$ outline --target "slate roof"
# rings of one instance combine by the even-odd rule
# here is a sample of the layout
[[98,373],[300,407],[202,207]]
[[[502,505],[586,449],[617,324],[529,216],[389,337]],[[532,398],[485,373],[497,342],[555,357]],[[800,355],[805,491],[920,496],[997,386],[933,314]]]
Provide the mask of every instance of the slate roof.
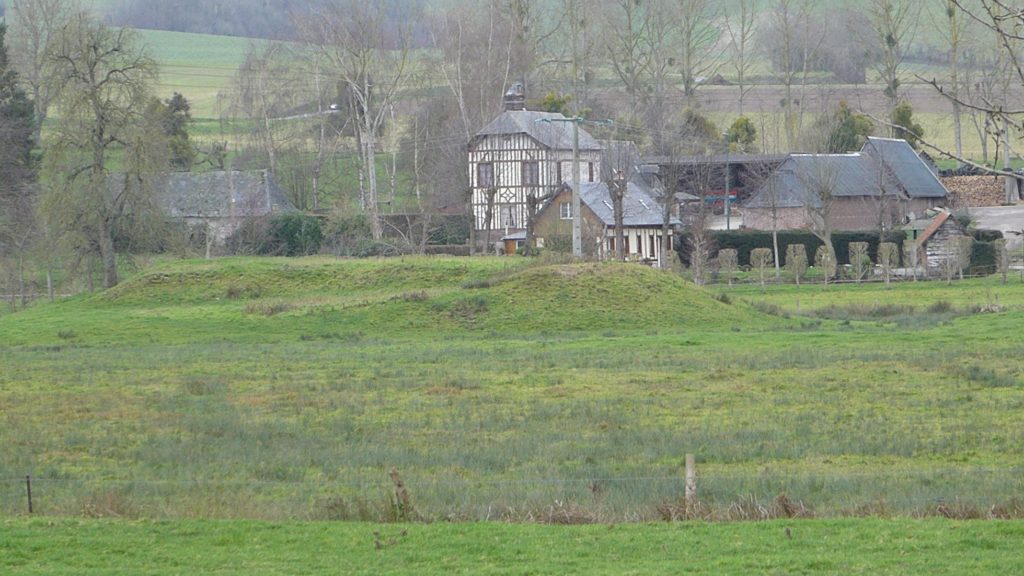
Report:
[[814,186],[829,185],[833,197],[877,196],[881,187],[887,196],[905,195],[910,198],[945,198],[948,192],[935,175],[905,141],[871,137],[861,152],[847,154],[791,155],[752,196],[745,206],[751,208],[771,208],[770,193],[774,187],[777,208],[803,207],[807,201],[816,206],[820,206],[820,196],[813,191]]
[[[566,117],[559,113],[554,113],[524,110],[513,110],[504,112],[493,120],[476,134],[476,138],[494,135],[527,134],[549,149],[567,150],[573,148],[573,128],[570,122],[565,122]],[[601,149],[601,144],[581,127],[579,133],[579,150],[597,151]]]
[[254,171],[219,171],[196,173],[177,172],[168,174],[156,187],[155,195],[158,202],[173,218],[211,218],[260,216],[272,213],[294,211],[294,206],[266,170]]
[[[623,225],[629,227],[644,227],[661,226],[663,222],[662,205],[651,197],[649,193],[639,184],[631,181],[627,185],[626,193],[623,202]],[[592,183],[581,183],[580,190],[580,200],[607,226],[615,226],[613,205],[607,184],[602,181]],[[669,222],[674,225],[680,224],[679,220],[673,217]]]
[[946,198],[947,191],[938,179],[936,175],[905,140],[870,137],[861,152],[882,161],[899,180],[903,188],[911,198]]
[[791,155],[752,196],[745,206],[752,208],[771,208],[772,185],[776,196],[776,207],[783,208],[803,207],[808,201],[814,206],[821,206],[820,196],[816,189],[830,188],[833,197],[878,196],[880,185],[887,196],[899,195],[899,183],[880,167],[871,157],[858,153],[845,154],[813,155]]
[[691,165],[724,165],[727,159],[730,164],[738,165],[743,164],[780,164],[789,157],[785,154],[755,154],[731,153],[730,154],[692,155],[674,157],[670,156],[645,156],[642,161],[647,164],[666,165],[678,165],[682,166]]

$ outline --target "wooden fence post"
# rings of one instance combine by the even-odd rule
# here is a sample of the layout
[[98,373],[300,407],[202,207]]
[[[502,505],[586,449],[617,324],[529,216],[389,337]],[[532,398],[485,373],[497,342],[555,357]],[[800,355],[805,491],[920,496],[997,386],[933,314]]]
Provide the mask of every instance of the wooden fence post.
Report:
[[685,461],[686,470],[685,493],[686,513],[687,517],[691,517],[696,512],[697,494],[697,485],[696,478],[695,457],[693,454],[686,454]]
[[27,474],[25,478],[26,484],[28,511],[29,515],[33,514],[33,507],[31,485],[31,476]]

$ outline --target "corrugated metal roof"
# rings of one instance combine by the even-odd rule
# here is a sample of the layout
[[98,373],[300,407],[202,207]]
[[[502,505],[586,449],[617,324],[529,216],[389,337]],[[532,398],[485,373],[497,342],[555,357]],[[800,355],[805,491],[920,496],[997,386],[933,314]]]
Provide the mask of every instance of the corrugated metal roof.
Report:
[[[628,182],[626,192],[623,201],[623,226],[635,227],[661,226],[663,222],[662,205],[654,199],[637,182]],[[580,187],[580,199],[606,226],[614,226],[615,222],[613,204],[607,184],[602,181],[592,183],[582,183]],[[675,218],[671,218],[671,224],[676,225],[681,223]]]
[[911,198],[943,198],[947,196],[947,191],[937,177],[928,166],[905,140],[869,137],[862,152],[882,161],[899,180],[902,187]]
[[[556,113],[522,110],[504,111],[476,134],[476,138],[493,135],[527,134],[535,139],[543,145],[551,149],[567,150],[573,148],[573,127],[564,115]],[[583,129],[579,128],[579,149],[584,150],[601,150],[599,142]]]

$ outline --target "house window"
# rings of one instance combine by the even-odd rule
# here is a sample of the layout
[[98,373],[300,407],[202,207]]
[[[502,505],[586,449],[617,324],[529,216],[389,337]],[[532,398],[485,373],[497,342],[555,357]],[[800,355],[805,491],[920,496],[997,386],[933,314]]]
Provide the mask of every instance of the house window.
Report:
[[560,214],[560,219],[565,220],[569,220],[573,219],[572,206],[571,202],[566,201],[559,204]]
[[555,163],[556,173],[556,180],[555,185],[563,183],[562,170],[562,163],[559,161]]
[[506,228],[512,228],[516,227],[515,212],[515,206],[509,204],[499,205],[499,226]]
[[588,181],[591,182],[595,182],[595,178],[594,163],[589,161],[588,166]]
[[477,187],[486,188],[494,186],[494,176],[493,163],[477,163]]
[[539,162],[534,161],[522,162],[522,186],[539,186],[540,182],[540,177]]

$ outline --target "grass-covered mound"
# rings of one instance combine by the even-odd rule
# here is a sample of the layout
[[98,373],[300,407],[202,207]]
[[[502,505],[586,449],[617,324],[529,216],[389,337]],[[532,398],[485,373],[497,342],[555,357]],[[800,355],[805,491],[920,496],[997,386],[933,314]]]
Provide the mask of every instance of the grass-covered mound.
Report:
[[250,300],[262,298],[339,297],[355,295],[398,294],[412,290],[431,290],[456,288],[464,284],[483,281],[499,273],[507,273],[524,267],[529,262],[523,259],[419,257],[386,259],[342,260],[320,257],[298,259],[276,258],[227,258],[207,261],[201,260],[176,261],[157,266],[101,294],[102,299],[112,302],[141,305],[180,304],[207,304],[221,300]]
[[728,305],[714,299],[706,292],[676,275],[642,266],[626,264],[596,264],[591,263],[534,267],[489,283],[486,287],[461,293],[449,303],[449,314],[469,326],[529,332],[571,330],[630,330],[672,328],[725,328],[763,324],[766,317],[743,306]]
[[591,330],[723,329],[758,326],[776,321],[743,305],[726,305],[676,275],[631,264],[595,264],[545,265],[523,258],[413,258],[366,260],[251,258],[232,258],[209,261],[178,261],[156,265],[110,290],[0,318],[0,339],[9,344],[90,343],[142,341],[172,343],[221,341],[272,342],[303,340],[333,340],[372,335],[390,337],[486,330],[511,335]]

